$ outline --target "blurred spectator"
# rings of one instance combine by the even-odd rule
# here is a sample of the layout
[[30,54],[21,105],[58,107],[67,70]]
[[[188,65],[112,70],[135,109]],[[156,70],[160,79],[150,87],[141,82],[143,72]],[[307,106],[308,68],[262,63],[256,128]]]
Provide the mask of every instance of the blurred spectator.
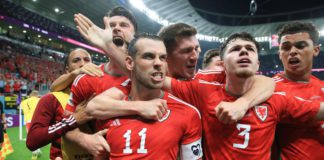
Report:
[[222,62],[220,57],[220,53],[219,50],[215,49],[211,49],[207,51],[206,51],[204,55],[203,62],[203,70],[218,70],[222,71],[223,69]]
[[14,94],[20,94],[21,84],[16,80],[14,84],[13,85]]
[[4,88],[5,84],[4,78],[2,74],[0,74],[0,93],[3,93],[4,92]]
[[10,82],[8,79],[5,83],[4,89],[4,93],[9,94],[11,93],[11,89]]

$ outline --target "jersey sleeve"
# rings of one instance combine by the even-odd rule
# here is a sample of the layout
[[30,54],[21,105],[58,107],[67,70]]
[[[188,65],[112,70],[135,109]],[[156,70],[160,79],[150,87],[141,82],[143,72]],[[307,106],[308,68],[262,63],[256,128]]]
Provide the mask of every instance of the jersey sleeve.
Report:
[[70,95],[66,108],[67,111],[74,112],[78,104],[87,99],[91,97],[95,92],[95,88],[93,80],[92,83],[90,78],[90,76],[83,74],[84,75],[79,75],[74,81],[71,87],[71,90]]
[[33,117],[31,122],[31,126],[28,134],[27,135],[27,139],[26,143],[27,147],[31,150],[35,150],[48,144],[65,134],[68,131],[75,128],[77,125],[76,121],[72,115],[66,118],[62,118],[61,121],[54,123],[55,121],[56,114],[58,114],[57,109],[62,106],[60,104],[52,94],[48,94],[41,98],[37,106]]
[[186,128],[184,136],[181,142],[181,148],[180,155],[181,159],[198,159],[202,158],[203,154],[202,149],[201,139],[202,135],[202,131],[201,118],[200,114],[198,110],[192,106],[189,107],[193,107],[187,113]]
[[312,122],[315,118],[320,108],[320,102],[316,101],[311,101],[303,99],[302,98],[290,95],[285,95],[284,97],[277,108],[278,111],[279,109],[279,118],[280,122],[285,123],[296,123],[301,122],[303,123],[308,122]]
[[122,82],[122,83],[115,86],[116,88],[122,91],[125,95],[129,95],[131,90],[131,81],[132,80],[128,79]]
[[181,99],[197,107],[199,106],[199,80],[197,79],[190,81],[182,81],[174,79],[172,79],[171,82],[171,86],[172,94]]
[[225,77],[226,75],[224,70],[209,70],[203,71],[205,70],[199,70],[195,76],[194,79],[199,79],[204,80],[210,82],[214,82],[223,83],[221,84],[225,83]]

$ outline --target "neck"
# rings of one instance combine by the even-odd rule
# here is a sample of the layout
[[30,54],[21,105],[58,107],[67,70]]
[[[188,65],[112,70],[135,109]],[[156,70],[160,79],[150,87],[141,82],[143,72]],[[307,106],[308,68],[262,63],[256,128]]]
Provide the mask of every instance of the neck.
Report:
[[163,96],[164,92],[160,89],[150,89],[144,86],[137,84],[135,83],[137,82],[132,81],[132,86],[130,94],[130,99],[134,101],[138,100],[142,101],[151,100],[157,98],[161,98]]
[[252,76],[248,78],[240,78],[236,76],[226,76],[226,92],[230,95],[235,97],[239,97],[246,93],[247,91],[251,88],[254,81],[253,76]]
[[311,68],[309,71],[305,73],[306,72],[302,72],[298,74],[299,73],[288,72],[290,71],[285,70],[283,74],[284,77],[292,81],[299,82],[309,82],[311,75]]
[[110,63],[105,63],[104,66],[104,71],[109,75],[116,76],[120,76],[124,75],[122,71],[120,70],[119,66],[112,61],[108,62]]

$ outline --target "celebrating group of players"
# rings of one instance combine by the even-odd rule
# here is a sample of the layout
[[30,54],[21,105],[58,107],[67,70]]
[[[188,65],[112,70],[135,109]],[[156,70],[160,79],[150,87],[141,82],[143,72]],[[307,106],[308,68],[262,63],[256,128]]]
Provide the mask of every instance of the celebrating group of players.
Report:
[[137,24],[133,15],[127,10],[121,7],[115,7],[104,18],[105,29],[100,28],[82,14],[76,14],[74,18],[78,30],[84,38],[94,45],[102,49],[110,58],[110,62],[97,66],[91,63],[91,58],[88,52],[79,48],[71,51],[66,60],[66,73],[57,79],[52,85],[53,92],[42,97],[35,111],[27,138],[27,148],[34,150],[52,142],[50,159],[198,159],[301,159],[324,160],[324,102],[324,83],[311,74],[313,58],[321,52],[318,44],[319,33],[311,23],[295,22],[285,24],[278,33],[280,42],[279,55],[285,71],[271,78],[256,74],[259,67],[258,55],[260,46],[253,36],[246,32],[234,33],[220,46],[220,56],[223,69],[200,71],[196,73],[196,64],[201,50],[196,36],[197,32],[195,28],[185,23],[176,23],[162,28],[157,35],[145,34],[137,34]]

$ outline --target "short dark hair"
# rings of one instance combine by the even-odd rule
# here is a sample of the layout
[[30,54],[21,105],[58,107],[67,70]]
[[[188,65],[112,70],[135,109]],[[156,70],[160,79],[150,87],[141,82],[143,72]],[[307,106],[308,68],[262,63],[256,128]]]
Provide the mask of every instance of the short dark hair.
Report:
[[236,39],[240,39],[252,42],[254,43],[257,49],[258,54],[260,50],[260,46],[259,44],[252,35],[246,32],[242,32],[238,33],[235,33],[231,35],[231,36],[227,38],[225,42],[220,46],[220,56],[222,61],[224,57],[224,53],[227,46],[231,41]]
[[88,53],[85,49],[81,48],[74,48],[76,49],[72,49],[69,53],[67,53],[64,59],[64,66],[65,68],[69,67],[69,58],[72,52],[76,51],[77,50],[83,50]]
[[218,49],[209,49],[211,50],[207,50],[204,55],[202,67],[205,68],[211,61],[213,57],[220,56],[220,53]]
[[291,22],[286,24],[278,31],[279,39],[279,43],[280,41],[282,36],[289,34],[293,34],[303,32],[305,32],[309,34],[311,39],[312,40],[314,44],[318,44],[319,38],[319,33],[315,26],[311,23],[305,22]]
[[187,24],[183,23],[175,23],[177,24],[172,24],[162,28],[159,32],[158,35],[159,36],[162,38],[167,50],[168,55],[169,54],[173,51],[177,44],[177,38],[180,37],[189,37],[193,36],[197,34],[197,32],[196,28]]
[[163,41],[159,36],[152,34],[146,33],[142,33],[140,34],[136,34],[129,44],[128,49],[128,55],[132,57],[134,59],[136,55],[137,51],[137,48],[135,46],[138,40],[141,39],[149,39],[163,42]]
[[116,7],[109,11],[106,15],[106,16],[110,17],[117,16],[121,16],[126,17],[133,25],[136,33],[137,31],[137,23],[135,18],[131,11],[128,10],[120,6]]

